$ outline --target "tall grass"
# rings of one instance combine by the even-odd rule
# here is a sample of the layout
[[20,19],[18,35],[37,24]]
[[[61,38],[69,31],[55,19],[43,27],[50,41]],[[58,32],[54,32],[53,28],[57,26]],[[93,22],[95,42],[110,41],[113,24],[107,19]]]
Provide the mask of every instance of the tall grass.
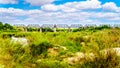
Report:
[[[120,30],[118,29],[104,29],[106,30],[96,31],[97,32],[90,31],[72,32],[69,33],[65,32],[55,32],[57,33],[49,32],[45,32],[41,33],[37,32],[26,32],[28,33],[20,32],[12,32],[1,33],[0,36],[0,66],[2,66],[6,68],[119,68],[120,64],[119,57],[118,55],[117,57],[115,53],[111,52],[106,56],[105,56],[102,54],[100,54],[100,51],[104,49],[116,47],[120,47]],[[81,65],[81,61],[77,62],[74,63],[76,64],[71,65],[67,62],[67,58],[74,57],[77,52],[90,53],[92,53],[91,52],[95,54],[94,60],[88,60],[88,58],[87,57],[82,60],[84,60],[82,64]],[[26,37],[28,40],[29,45],[25,47],[22,47],[22,45],[14,44],[10,44],[10,35],[13,35],[17,37]],[[65,50],[59,46],[66,47],[66,50]]]

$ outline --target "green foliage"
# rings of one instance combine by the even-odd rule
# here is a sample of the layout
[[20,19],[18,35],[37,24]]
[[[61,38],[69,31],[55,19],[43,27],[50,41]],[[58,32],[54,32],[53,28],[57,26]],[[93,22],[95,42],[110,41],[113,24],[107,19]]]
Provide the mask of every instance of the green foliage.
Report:
[[17,29],[14,27],[7,23],[3,24],[4,23],[0,22],[0,31],[7,32],[17,32]]
[[84,31],[91,31],[96,32],[98,30],[106,29],[110,29],[111,27],[107,25],[103,25],[99,26],[91,26],[84,28],[81,27],[73,30],[73,32]]
[[37,30],[39,29],[35,28],[30,27],[32,28],[28,28],[26,29],[30,32],[35,31],[39,31]]
[[53,32],[53,30],[52,29],[48,27],[49,28],[43,28],[42,31],[45,32]]
[[5,23],[3,27],[4,30],[12,30],[13,28],[13,26],[9,25],[11,24]]
[[86,62],[82,64],[81,67],[82,68],[114,68],[112,67],[117,68],[119,68],[120,66],[119,67],[120,63],[120,59],[116,54],[116,52],[112,51],[110,51],[106,54],[108,55],[106,55],[102,53],[100,53],[96,54],[95,60],[93,61],[90,60],[86,61],[84,61]]
[[97,30],[107,29],[110,29],[111,27],[107,25],[103,25],[98,27],[94,28]]
[[3,24],[4,23],[0,22],[0,30],[4,29],[3,28]]
[[[98,26],[93,26],[83,27],[75,28],[71,28],[71,30],[69,31],[74,32],[84,31],[91,32],[95,32],[99,30],[106,29],[110,29],[112,28],[108,25],[102,25]],[[3,24],[4,23],[0,22],[0,31],[7,32],[18,32],[23,31],[21,32],[25,31],[25,27],[19,27],[11,26],[11,25],[7,23]],[[36,32],[40,31],[40,28],[30,27],[31,28],[27,28],[28,32],[31,32],[36,31]],[[42,32],[54,32],[53,29],[54,28],[45,27],[47,28],[42,28]],[[68,32],[68,28],[57,28],[56,31],[59,32]],[[119,27],[116,27],[114,28],[119,29]]]
[[78,27],[80,28],[74,29],[73,28],[72,32],[76,32],[86,30],[82,27]]
[[37,64],[39,68],[69,68],[70,67],[67,63],[58,61],[56,60],[43,60],[38,64]]
[[80,43],[76,42],[74,42],[66,40],[67,41],[63,41],[61,45],[67,47],[68,51],[73,52],[75,52],[80,51],[81,47]]
[[57,30],[55,31],[60,32],[68,32],[68,29],[64,28],[57,28]]
[[46,57],[47,53],[47,49],[53,47],[53,45],[46,41],[44,41],[42,42],[37,45],[33,44],[30,46],[31,54],[34,56],[41,55],[39,54],[44,54]]
[[[120,29],[119,29],[115,28],[117,29],[112,29],[96,30],[96,32],[92,32],[92,30],[76,32],[55,32],[57,33],[49,32],[45,32],[41,33],[37,32],[4,32],[0,33],[0,65],[2,65],[6,68],[114,68],[119,68],[120,64],[120,56],[116,56],[114,53],[107,54],[106,57],[104,54],[100,54],[99,52],[104,49],[118,47],[120,47]],[[79,52],[87,53],[91,53],[91,52],[95,54],[95,60],[89,60],[89,58],[87,57],[77,62],[72,65],[68,65],[70,64],[66,60],[71,57],[76,57],[76,53],[78,53]],[[24,47],[21,46],[23,45],[15,44],[10,44],[11,40],[10,36],[21,37],[26,37],[28,40],[29,45]],[[80,62],[84,61],[83,62],[83,63]],[[65,48],[67,49],[64,49]]]

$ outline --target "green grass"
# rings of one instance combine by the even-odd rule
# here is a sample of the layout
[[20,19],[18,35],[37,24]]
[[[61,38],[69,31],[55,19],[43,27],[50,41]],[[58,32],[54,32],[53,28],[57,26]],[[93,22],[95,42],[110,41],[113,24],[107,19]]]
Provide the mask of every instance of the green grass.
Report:
[[[99,51],[107,48],[120,47],[120,29],[103,29],[105,30],[98,31],[92,32],[94,31],[89,31],[71,32],[55,32],[57,33],[51,32],[45,32],[41,33],[37,32],[6,32],[0,33],[0,68],[3,66],[6,68],[119,68],[120,66],[119,56],[114,55],[114,53],[111,54],[106,57],[101,56],[101,54],[99,54]],[[82,60],[86,61],[81,64],[81,61],[77,62],[76,63],[72,65],[68,64],[67,60],[64,60],[70,57],[74,57],[77,52],[89,53],[93,52],[96,56],[94,61],[88,60],[85,58]],[[25,37],[28,39],[29,45],[25,47],[20,46],[22,45],[10,44],[10,39],[9,35],[13,35],[17,37]],[[67,50],[65,50],[59,46],[67,47]],[[4,36],[6,37],[3,37]]]

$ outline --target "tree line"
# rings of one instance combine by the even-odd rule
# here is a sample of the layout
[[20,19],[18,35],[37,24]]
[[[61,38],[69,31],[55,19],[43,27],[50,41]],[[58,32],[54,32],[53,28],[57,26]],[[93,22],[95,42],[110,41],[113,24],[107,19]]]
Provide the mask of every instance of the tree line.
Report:
[[0,31],[10,31],[15,30],[14,27],[7,23],[3,24],[4,23],[0,22]]
[[[1,31],[6,32],[14,32],[25,31],[26,28],[28,32],[39,31],[40,31],[40,28],[34,28],[30,27],[30,28],[19,27],[13,26],[7,23],[3,24],[4,23],[0,22],[0,33]],[[95,26],[97,27],[92,26],[86,27],[81,27],[74,29],[71,28],[70,31],[73,32],[84,31],[85,30],[89,31],[93,31],[105,29],[109,29],[113,28],[108,25],[102,25],[100,26]],[[45,32],[54,32],[52,28],[42,28],[42,31]],[[64,32],[65,31],[66,33],[67,29],[61,29],[57,28],[57,32],[62,32],[60,31]],[[116,27],[114,28],[118,28],[120,27]]]

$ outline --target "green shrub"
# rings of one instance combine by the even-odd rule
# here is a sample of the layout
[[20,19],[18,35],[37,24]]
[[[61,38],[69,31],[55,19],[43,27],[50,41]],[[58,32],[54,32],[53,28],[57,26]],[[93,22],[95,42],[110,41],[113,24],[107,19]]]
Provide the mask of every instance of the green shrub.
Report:
[[42,31],[45,32],[53,32],[53,29],[51,28],[43,28]]
[[80,28],[74,29],[73,28],[72,32],[77,32],[86,30],[82,27],[78,27]]
[[50,43],[46,41],[44,41],[38,44],[39,45],[34,44],[30,45],[30,48],[32,56],[37,56],[41,54],[47,55],[47,49],[52,47],[54,46]]
[[91,60],[89,61],[90,60],[84,61],[86,62],[82,64],[81,67],[82,68],[119,68],[120,66],[120,56],[119,58],[116,54],[116,52],[110,50],[110,51],[107,52],[107,54],[103,53],[97,53],[95,58],[92,62]]

